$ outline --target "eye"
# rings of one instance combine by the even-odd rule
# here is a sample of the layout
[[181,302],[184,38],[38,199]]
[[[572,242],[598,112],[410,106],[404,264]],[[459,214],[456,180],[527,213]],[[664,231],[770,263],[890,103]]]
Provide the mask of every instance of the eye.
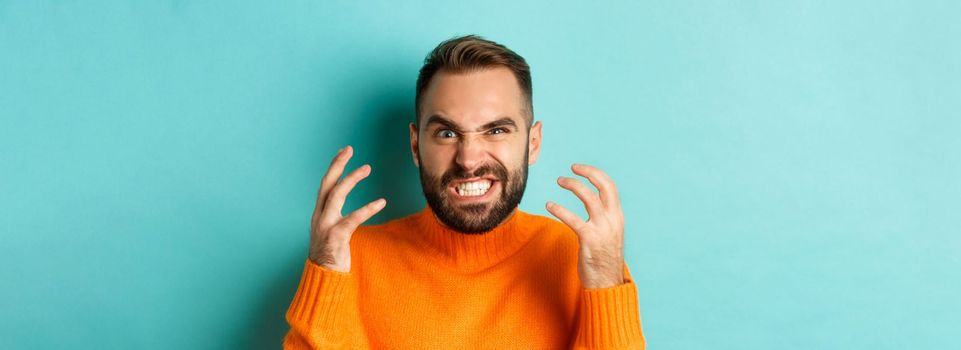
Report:
[[436,135],[435,136],[442,138],[447,138],[456,137],[456,133],[449,129],[443,129],[434,134]]
[[507,129],[500,127],[492,129],[488,132],[491,134],[500,134],[507,133],[508,131]]

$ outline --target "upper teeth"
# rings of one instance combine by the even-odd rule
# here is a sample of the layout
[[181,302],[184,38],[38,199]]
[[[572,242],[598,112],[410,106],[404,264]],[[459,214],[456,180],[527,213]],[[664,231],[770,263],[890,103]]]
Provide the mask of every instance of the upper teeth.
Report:
[[456,188],[459,195],[466,196],[477,196],[485,194],[491,185],[491,180],[480,180],[478,181],[460,183]]

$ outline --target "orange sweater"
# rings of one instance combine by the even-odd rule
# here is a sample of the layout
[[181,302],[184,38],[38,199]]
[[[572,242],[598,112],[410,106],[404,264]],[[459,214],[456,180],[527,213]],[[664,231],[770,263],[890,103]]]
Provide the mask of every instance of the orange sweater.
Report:
[[356,349],[379,348],[415,349],[644,349],[645,343],[640,324],[636,287],[625,264],[625,283],[607,288],[585,289],[580,283],[578,272],[578,238],[570,228],[556,220],[516,209],[508,220],[488,233],[474,235],[462,234],[443,226],[426,205],[421,212],[378,225],[365,225],[357,229],[351,239],[351,271],[347,273],[329,270],[307,259],[298,289],[285,317],[291,327],[284,340],[284,349]]

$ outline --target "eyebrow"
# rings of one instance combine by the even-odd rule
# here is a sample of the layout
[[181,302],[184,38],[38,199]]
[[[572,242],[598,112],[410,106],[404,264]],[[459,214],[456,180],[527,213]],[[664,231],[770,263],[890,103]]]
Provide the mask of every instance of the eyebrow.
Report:
[[[429,127],[432,124],[436,123],[459,132],[463,132],[465,130],[455,122],[442,116],[434,114],[430,116],[427,120],[425,127]],[[508,126],[512,127],[516,132],[517,128],[516,124],[510,117],[502,117],[498,119],[487,123],[479,127],[477,131],[487,130],[498,127]]]

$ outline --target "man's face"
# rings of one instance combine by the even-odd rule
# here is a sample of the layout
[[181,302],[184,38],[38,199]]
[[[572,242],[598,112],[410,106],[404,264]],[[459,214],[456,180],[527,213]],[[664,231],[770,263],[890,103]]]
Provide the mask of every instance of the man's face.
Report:
[[411,144],[415,162],[419,169],[423,190],[428,203],[441,221],[447,226],[464,233],[479,233],[488,231],[506,220],[521,201],[526,184],[528,165],[535,163],[539,153],[541,124],[537,121],[528,132],[525,120],[525,100],[513,74],[508,68],[492,68],[479,71],[453,74],[441,71],[434,76],[422,97],[420,125],[410,124]]

